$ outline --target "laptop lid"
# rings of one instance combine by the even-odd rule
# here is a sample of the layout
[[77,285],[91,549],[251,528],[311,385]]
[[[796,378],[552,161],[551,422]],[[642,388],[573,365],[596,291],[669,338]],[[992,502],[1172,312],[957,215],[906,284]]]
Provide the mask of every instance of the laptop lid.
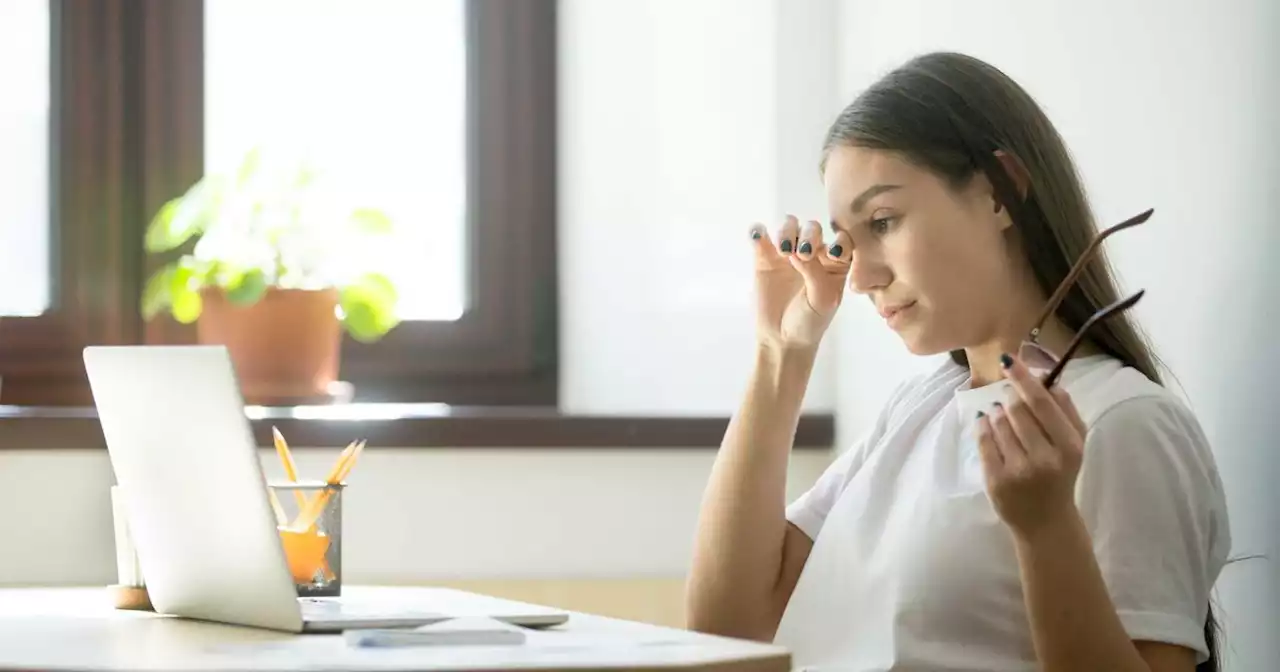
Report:
[[150,598],[158,612],[193,618],[290,631],[302,630],[301,610],[276,529],[257,450],[229,355],[222,346],[94,346],[84,349],[85,367]]

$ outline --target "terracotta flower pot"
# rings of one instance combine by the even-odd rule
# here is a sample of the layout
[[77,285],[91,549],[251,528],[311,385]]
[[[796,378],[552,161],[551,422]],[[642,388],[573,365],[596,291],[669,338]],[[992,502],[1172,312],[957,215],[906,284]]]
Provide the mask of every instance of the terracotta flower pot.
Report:
[[272,288],[257,302],[246,307],[231,304],[220,289],[202,289],[203,310],[197,322],[197,336],[199,344],[219,344],[228,347],[246,403],[267,405],[307,403],[327,399],[338,374],[340,362],[341,324],[336,314],[338,295],[336,290],[288,290]]

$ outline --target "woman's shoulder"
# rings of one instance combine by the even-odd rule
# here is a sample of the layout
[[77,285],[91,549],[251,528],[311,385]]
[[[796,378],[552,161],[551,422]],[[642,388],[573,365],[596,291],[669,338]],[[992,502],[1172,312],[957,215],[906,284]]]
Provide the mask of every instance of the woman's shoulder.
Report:
[[1108,465],[1105,469],[1118,470],[1126,464],[1135,468],[1127,471],[1154,472],[1160,464],[1181,474],[1184,480],[1192,472],[1200,474],[1205,485],[1217,491],[1221,489],[1212,447],[1191,406],[1181,397],[1137,370],[1117,363],[1099,375],[1078,380],[1079,390],[1068,389],[1086,427],[1086,463],[1092,458],[1095,463]]
[[1119,418],[1130,422],[1168,418],[1177,418],[1179,422],[1196,423],[1195,415],[1186,401],[1166,387],[1154,381],[1140,371],[1113,359],[1107,359],[1097,364],[1073,381],[1066,388],[1086,425],[1092,428],[1100,424],[1112,424]]

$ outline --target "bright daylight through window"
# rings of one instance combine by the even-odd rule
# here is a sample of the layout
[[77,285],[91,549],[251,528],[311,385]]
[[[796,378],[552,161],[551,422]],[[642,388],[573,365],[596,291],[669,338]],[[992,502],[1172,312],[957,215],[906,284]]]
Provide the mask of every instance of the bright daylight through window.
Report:
[[[384,211],[392,221],[396,243],[376,263],[400,290],[399,316],[406,320],[456,320],[466,309],[466,62],[463,0],[271,0],[219,0],[205,3],[206,64],[205,135],[206,171],[233,173],[251,150],[260,147],[264,156],[305,160],[325,186],[325,196]],[[31,42],[44,33],[29,26],[11,29],[16,37]],[[30,60],[30,47],[9,57]],[[20,4],[41,4],[41,0],[18,0]],[[341,254],[361,254],[359,250],[341,250]],[[29,304],[40,297],[20,297]],[[25,96],[39,98],[38,89]]]
[[0,154],[0,315],[21,316],[40,315],[49,305],[51,285],[50,276],[49,176],[50,172],[50,57],[49,4],[47,0],[4,0],[0,5],[0,63],[10,64],[0,70]]

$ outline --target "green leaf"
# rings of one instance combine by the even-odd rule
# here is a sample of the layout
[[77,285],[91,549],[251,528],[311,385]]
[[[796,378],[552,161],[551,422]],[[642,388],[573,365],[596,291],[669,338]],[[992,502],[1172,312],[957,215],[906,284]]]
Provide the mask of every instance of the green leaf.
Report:
[[226,295],[229,302],[235,305],[245,306],[254,304],[267,292],[267,284],[265,274],[259,269],[254,269],[243,275],[237,285],[226,290]]
[[204,232],[212,218],[221,200],[221,183],[214,179],[203,179],[188,190],[185,194],[166,203],[149,224],[144,241],[145,250],[150,253],[161,253],[175,249],[183,244],[193,236]]
[[358,342],[370,343],[379,340],[385,333],[379,326],[380,321],[375,309],[367,303],[356,302],[344,308],[344,324],[347,330]]
[[175,242],[172,233],[172,222],[177,211],[181,204],[181,199],[175,198],[164,204],[149,224],[145,235],[144,246],[148,253],[158,253],[168,251],[182,244],[185,240]]
[[199,288],[193,286],[193,282],[196,278],[196,273],[194,268],[185,259],[174,268],[170,276],[170,296],[176,296],[182,293],[192,291]]
[[348,332],[357,340],[363,342],[372,342],[378,340],[398,324],[400,319],[396,316],[397,293],[391,281],[384,275],[373,273],[361,277],[359,281],[343,288],[340,292],[340,304],[344,317],[344,324]]
[[389,307],[393,308],[398,301],[398,293],[393,282],[386,275],[379,273],[365,273],[357,282],[353,283],[352,287],[374,294],[380,302],[384,303]]
[[229,291],[239,287],[243,282],[247,271],[241,266],[228,263],[221,261],[211,263],[211,275],[215,285]]
[[178,260],[165,265],[152,274],[145,284],[141,300],[141,311],[144,319],[149,321],[166,308],[170,308],[176,317],[193,313],[198,316],[201,304],[191,299],[192,294],[199,300],[198,293],[205,283],[208,270],[207,265],[189,256],[185,256]]
[[261,164],[261,151],[260,147],[255,147],[246,154],[237,172],[237,185],[242,186],[252,179],[257,172]]
[[352,222],[358,230],[366,234],[375,235],[382,235],[391,233],[393,227],[390,218],[384,213],[378,210],[366,208],[356,209],[351,216]]
[[173,296],[172,307],[173,317],[179,322],[185,324],[193,323],[200,315],[202,311],[202,300],[199,292],[191,289],[187,289]]
[[175,266],[171,264],[164,267],[155,272],[146,282],[141,299],[141,310],[144,320],[149,321],[153,319],[172,302],[172,280],[176,271]]
[[314,181],[316,177],[316,170],[309,164],[303,164],[299,168],[295,178],[294,186],[297,188],[304,188],[310,186]]

